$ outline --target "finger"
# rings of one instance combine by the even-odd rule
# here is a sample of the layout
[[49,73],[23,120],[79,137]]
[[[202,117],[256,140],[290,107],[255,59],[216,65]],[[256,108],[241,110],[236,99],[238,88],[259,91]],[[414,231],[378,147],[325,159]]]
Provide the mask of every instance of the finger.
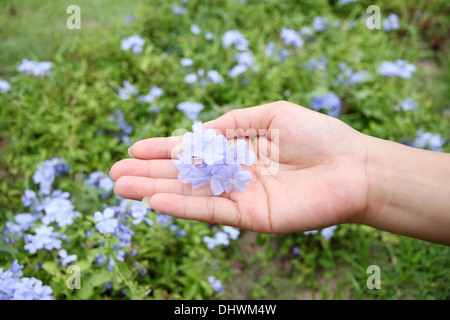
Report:
[[213,196],[209,185],[196,189],[193,188],[191,184],[185,184],[176,179],[156,179],[143,177],[123,176],[118,178],[115,184],[114,190],[116,194],[123,198],[141,201],[145,197],[150,197],[157,193],[171,193],[183,195],[204,196]]
[[168,193],[156,193],[149,201],[150,208],[172,216],[178,218],[202,221],[214,224],[221,224],[235,226],[239,227],[239,211],[236,203],[229,199],[221,197],[190,196]]
[[177,159],[178,154],[182,151],[182,136],[174,136],[172,137],[164,137],[152,138],[139,141],[134,144],[130,147],[129,152],[134,158],[143,159]]
[[236,137],[249,136],[257,136],[261,131],[268,130],[273,119],[279,111],[281,102],[274,102],[272,103],[266,104],[254,107],[233,110],[214,120],[205,123],[205,127],[217,129],[229,139]]
[[178,172],[174,166],[172,160],[168,159],[155,159],[151,160],[129,159],[124,159],[114,164],[111,169],[109,173],[112,180],[116,181],[119,177],[124,176],[137,176],[154,178],[177,179]]

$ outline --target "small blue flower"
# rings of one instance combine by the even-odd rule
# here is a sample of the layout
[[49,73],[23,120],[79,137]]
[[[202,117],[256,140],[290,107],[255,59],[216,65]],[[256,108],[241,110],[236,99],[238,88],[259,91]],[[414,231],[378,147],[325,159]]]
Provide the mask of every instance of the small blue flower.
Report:
[[145,40],[138,35],[132,35],[132,36],[122,39],[121,44],[121,49],[127,51],[125,50],[130,50],[134,53],[137,54],[141,54],[143,50],[143,47],[145,43]]
[[299,254],[301,250],[301,248],[297,246],[295,246],[292,248],[292,252],[294,257],[298,257]]
[[445,141],[442,136],[443,135],[437,134],[433,134],[429,132],[425,132],[424,130],[418,130],[416,133],[417,138],[414,140],[413,145],[414,147],[423,149],[428,148],[429,150],[442,152],[443,150],[442,148],[445,143]]
[[322,32],[327,30],[328,28],[328,19],[329,18],[325,17],[318,16],[313,19],[313,27],[315,31]]
[[77,259],[77,255],[75,254],[72,255],[68,255],[66,250],[64,249],[62,249],[58,251],[58,255],[59,255],[62,266],[66,266],[76,261]]
[[23,59],[21,63],[22,64],[17,67],[17,72],[22,72],[28,75],[31,75],[39,77],[48,76],[52,67],[52,63],[48,61],[43,62],[39,62],[26,59]]
[[152,103],[156,100],[154,99],[161,97],[163,93],[163,89],[160,88],[154,85],[153,85],[147,95],[140,95],[138,99],[138,100],[142,102]]
[[218,280],[213,276],[209,276],[208,279],[209,284],[210,282],[211,287],[215,293],[218,293],[222,295],[223,296],[225,295],[225,291],[223,286],[220,280]]
[[231,69],[229,73],[230,77],[234,79],[235,78],[241,74],[246,72],[248,68],[247,66],[243,65],[236,65]]
[[322,110],[327,110],[329,115],[334,117],[338,117],[340,114],[342,106],[342,101],[335,93],[331,92],[330,93],[322,95],[317,96],[312,99],[310,104],[312,109],[317,111]]
[[118,220],[114,218],[114,210],[111,208],[107,208],[102,212],[104,213],[99,212],[95,212],[94,217],[94,221],[97,222],[96,227],[99,232],[103,234],[109,233],[113,233],[116,228],[118,225]]
[[287,46],[291,46],[294,48],[298,48],[302,46],[303,46],[303,40],[298,32],[295,31],[291,29],[283,27],[281,31],[280,36],[283,40],[285,45]]
[[339,0],[338,3],[340,6],[345,5],[351,3],[353,3],[358,1],[360,0]]
[[399,59],[394,62],[385,61],[377,68],[377,72],[382,75],[388,77],[398,77],[402,78],[407,79],[411,78],[416,69],[415,65],[411,64],[403,60]]
[[196,120],[200,112],[204,109],[204,105],[200,103],[189,101],[186,101],[182,102],[177,105],[177,109],[181,111],[192,121]]
[[187,9],[184,7],[176,5],[173,5],[172,8],[172,12],[177,15],[185,15],[187,13]]
[[129,100],[133,95],[137,95],[138,93],[138,89],[127,80],[124,80],[123,83],[123,87],[117,87],[116,90],[118,91],[119,97],[122,100]]
[[222,39],[222,43],[223,47],[228,48],[234,45],[236,49],[240,51],[247,51],[248,49],[248,42],[246,38],[237,30],[229,30],[227,31],[226,31]]
[[0,79],[0,93],[5,93],[11,90],[11,86],[7,81]]
[[197,24],[194,24],[190,26],[190,30],[193,34],[197,35],[201,33],[201,29],[200,28]]
[[333,237],[334,233],[334,232],[337,228],[336,224],[335,226],[331,226],[323,229],[321,230],[321,234],[328,242]]
[[182,58],[180,61],[182,66],[187,67],[192,66],[194,63],[192,59],[188,58]]
[[24,237],[26,243],[24,249],[33,254],[37,252],[37,250],[43,249],[47,250],[60,249],[63,242],[59,239],[63,236],[57,232],[53,232],[53,227],[47,226],[41,226],[36,229],[34,235],[26,234]]
[[326,71],[327,69],[328,64],[328,60],[325,57],[321,56],[320,60],[315,58],[310,58],[305,64],[305,68],[310,71],[317,70],[315,69]]
[[388,32],[399,29],[400,27],[399,21],[399,17],[395,14],[394,13],[390,13],[387,18],[384,19],[382,24],[383,28],[386,32]]
[[217,70],[210,70],[206,72],[206,76],[209,81],[212,83],[210,84],[223,84],[224,82],[224,80]]
[[409,97],[404,100],[403,100],[398,103],[398,108],[404,111],[418,111],[418,102],[415,100]]

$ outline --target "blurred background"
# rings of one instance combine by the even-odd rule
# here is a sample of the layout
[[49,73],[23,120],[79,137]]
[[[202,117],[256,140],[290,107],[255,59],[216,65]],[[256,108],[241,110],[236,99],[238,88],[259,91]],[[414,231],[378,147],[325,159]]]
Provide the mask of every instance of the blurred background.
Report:
[[[170,135],[178,127],[190,130],[193,120],[209,121],[232,109],[285,100],[337,117],[356,129],[370,135],[440,152],[450,152],[449,55],[449,2],[444,0],[373,1],[353,0],[285,1],[219,0],[215,1],[173,0],[94,1],[0,0],[0,260],[0,299],[346,299],[450,299],[450,251],[448,247],[392,234],[357,224],[341,225],[313,232],[281,235],[258,234],[199,222],[178,220],[142,207],[141,203],[117,198],[107,174],[113,163],[128,156],[127,149],[134,142],[145,138]],[[378,265],[381,271],[381,289],[368,289],[369,265]],[[379,11],[366,12],[370,5],[378,6]],[[66,269],[76,265],[78,274]]]

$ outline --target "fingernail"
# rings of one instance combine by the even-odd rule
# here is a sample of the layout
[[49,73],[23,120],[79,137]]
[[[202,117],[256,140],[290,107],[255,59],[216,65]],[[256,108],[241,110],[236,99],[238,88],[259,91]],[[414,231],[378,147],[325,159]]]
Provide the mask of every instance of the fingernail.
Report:
[[130,157],[134,157],[133,156],[130,151],[131,149],[131,147],[128,148],[128,153]]
[[149,200],[150,202],[150,197],[144,197],[142,201],[143,206],[147,208],[151,209],[150,207]]

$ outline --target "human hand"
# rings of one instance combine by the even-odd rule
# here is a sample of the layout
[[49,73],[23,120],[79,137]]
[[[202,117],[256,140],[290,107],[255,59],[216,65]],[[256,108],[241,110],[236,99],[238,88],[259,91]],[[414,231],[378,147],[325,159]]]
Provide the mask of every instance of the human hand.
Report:
[[281,101],[250,108],[234,110],[204,125],[208,128],[213,128],[226,135],[226,129],[247,134],[247,139],[256,156],[256,164],[244,169],[251,172],[252,178],[249,182],[249,188],[244,192],[233,191],[214,197],[208,185],[194,190],[190,184],[184,184],[176,178],[178,173],[171,160],[176,158],[182,137],[154,138],[139,141],[130,148],[130,154],[137,159],[122,159],[111,168],[110,175],[115,182],[115,192],[121,197],[139,200],[145,198],[152,209],[177,217],[235,226],[258,232],[271,233],[282,233],[312,230],[348,222],[359,222],[365,214],[367,205],[368,180],[366,175],[367,137],[339,120],[288,102]]

